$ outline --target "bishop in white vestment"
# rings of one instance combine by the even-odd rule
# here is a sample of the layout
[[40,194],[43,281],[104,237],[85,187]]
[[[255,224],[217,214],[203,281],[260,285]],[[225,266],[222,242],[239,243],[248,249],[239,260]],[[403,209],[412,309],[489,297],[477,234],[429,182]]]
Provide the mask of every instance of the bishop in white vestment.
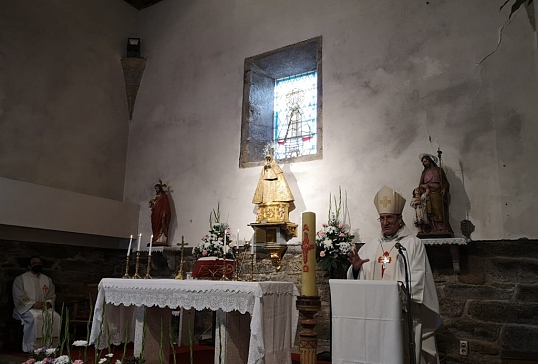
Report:
[[442,323],[439,313],[439,304],[433,277],[424,245],[419,239],[412,235],[411,231],[404,224],[401,214],[405,205],[405,199],[398,193],[385,186],[376,195],[374,202],[379,214],[379,219],[381,226],[381,233],[378,238],[364,244],[358,252],[352,253],[349,259],[351,265],[347,273],[347,279],[389,280],[405,282],[405,265],[402,257],[395,246],[399,242],[404,249],[409,266],[412,305],[412,311],[415,341],[416,363],[439,363],[434,334],[435,331]]
[[27,272],[15,278],[13,285],[13,298],[15,306],[13,313],[13,317],[21,322],[24,327],[22,348],[24,352],[30,352],[43,346],[52,346],[57,340],[60,330],[61,318],[59,314],[54,311],[55,292],[55,288],[51,279],[42,273],[43,263],[39,257],[31,257]]

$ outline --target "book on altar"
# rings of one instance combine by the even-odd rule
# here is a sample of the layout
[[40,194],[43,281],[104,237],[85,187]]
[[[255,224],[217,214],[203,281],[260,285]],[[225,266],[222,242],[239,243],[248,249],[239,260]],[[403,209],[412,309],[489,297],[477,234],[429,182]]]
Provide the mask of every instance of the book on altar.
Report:
[[219,279],[223,276],[223,272],[226,272],[226,277],[232,278],[235,264],[235,260],[231,259],[225,259],[214,257],[202,257],[197,260],[193,269],[192,273],[192,277],[200,279]]

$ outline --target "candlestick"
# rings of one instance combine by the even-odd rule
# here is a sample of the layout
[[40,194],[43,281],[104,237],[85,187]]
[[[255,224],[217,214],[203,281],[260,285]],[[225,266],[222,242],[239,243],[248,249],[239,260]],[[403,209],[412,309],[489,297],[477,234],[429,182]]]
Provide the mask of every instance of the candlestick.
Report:
[[128,254],[126,258],[126,264],[125,273],[123,277],[121,278],[127,279],[131,278],[128,273],[129,269],[129,265],[130,255]]
[[136,254],[135,274],[132,278],[137,279],[141,279],[141,276],[138,274],[139,270],[140,251],[141,250],[138,250]]
[[149,245],[149,254],[147,255],[151,256],[152,250],[152,245],[153,235],[151,235]]
[[316,217],[314,212],[304,212],[302,215],[302,256],[303,260],[302,279],[302,287],[301,292],[302,296],[317,296],[316,273],[316,256],[315,233],[315,223]]
[[152,277],[150,275],[151,259],[151,255],[152,254],[148,255],[148,260],[147,265],[146,274],[144,278],[145,279],[151,279]]
[[254,264],[256,259],[256,255],[251,253],[250,255],[251,257],[251,265],[250,274],[248,280],[249,281],[251,282],[254,281],[253,275],[254,273],[254,268],[255,264]]
[[181,246],[181,251],[180,268],[175,278],[176,279],[183,280],[184,270],[183,272],[184,258],[184,246],[187,245],[184,241],[184,236],[182,236],[182,240],[181,244],[177,243],[178,246]]
[[130,239],[128,248],[127,253],[127,257],[129,257],[131,250],[131,246],[133,238],[133,235],[130,235]]
[[140,251],[140,247],[142,234],[140,232],[139,234],[138,240],[137,244],[138,243],[137,247],[137,251]]

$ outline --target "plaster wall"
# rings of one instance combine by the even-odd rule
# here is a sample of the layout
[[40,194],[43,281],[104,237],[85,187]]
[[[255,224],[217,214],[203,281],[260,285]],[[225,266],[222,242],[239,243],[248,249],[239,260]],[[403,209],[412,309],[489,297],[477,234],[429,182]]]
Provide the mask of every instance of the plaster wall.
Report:
[[[441,148],[452,192],[451,224],[459,236],[459,221],[468,218],[477,227],[472,237],[477,240],[538,238],[538,229],[532,219],[538,212],[535,191],[538,174],[534,157],[538,154],[537,53],[536,38],[523,8],[508,21],[508,7],[499,13],[499,5],[487,0],[463,1],[294,0],[248,1],[243,0],[175,1],[166,0],[141,12],[140,34],[148,63],[137,99],[130,135],[125,192],[126,201],[142,204],[138,231],[150,235],[150,211],[146,204],[153,195],[153,185],[160,178],[170,185],[170,193],[177,216],[173,217],[171,239],[177,243],[183,235],[192,246],[207,232],[209,213],[220,202],[221,214],[234,231],[240,229],[240,238],[250,237],[251,229],[247,225],[256,219],[251,201],[261,168],[238,169],[244,58],[321,35],[323,39],[323,160],[282,165],[295,197],[296,208],[290,215],[292,222],[300,222],[300,213],[305,210],[317,212],[318,228],[327,218],[329,193],[337,193],[340,185],[347,193],[347,205],[352,227],[360,241],[369,240],[379,233],[372,197],[385,183],[401,193],[410,201],[412,190],[418,183],[422,167],[417,155],[424,152],[434,153]],[[403,219],[411,224],[413,211],[407,206]]]
[[129,129],[128,110],[120,58],[126,50],[127,37],[136,35],[138,12],[122,0],[22,1],[0,1],[0,125],[0,236],[6,239],[10,237],[38,242],[55,241],[71,244],[116,247],[119,241],[102,237],[126,237],[137,232],[138,206],[122,202]]
[[0,177],[109,199],[122,200],[129,128],[127,103],[120,59],[126,50],[127,37],[136,35],[138,11],[123,1],[113,0],[34,1],[30,0],[2,1],[0,15]]

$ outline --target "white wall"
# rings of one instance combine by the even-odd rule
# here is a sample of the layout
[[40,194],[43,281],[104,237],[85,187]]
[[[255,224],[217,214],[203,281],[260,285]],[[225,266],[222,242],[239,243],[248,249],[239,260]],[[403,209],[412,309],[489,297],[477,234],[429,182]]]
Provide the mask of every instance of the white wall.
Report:
[[[422,167],[418,158],[419,153],[442,151],[452,188],[451,223],[459,235],[459,221],[468,217],[477,227],[473,239],[516,239],[521,237],[538,238],[534,216],[538,214],[535,192],[538,174],[535,158],[538,153],[536,39],[523,8],[508,21],[508,10],[499,13],[499,5],[488,0],[472,1],[287,0],[258,1],[236,0],[177,1],[165,0],[141,12],[140,35],[148,63],[138,96],[131,128],[124,199],[142,205],[139,228],[145,235],[150,233],[148,200],[153,196],[153,185],[160,178],[171,186],[171,195],[177,215],[172,223],[172,239],[179,242],[182,234],[192,246],[207,231],[209,212],[219,203],[233,230],[240,229],[242,238],[250,235],[249,223],[255,220],[251,200],[260,172],[259,168],[238,169],[244,58],[321,35],[323,39],[323,86],[324,160],[284,165],[283,169],[295,195],[297,208],[291,215],[292,222],[300,222],[300,212],[308,210],[318,213],[318,226],[326,220],[329,194],[337,192],[339,186],[346,190],[353,229],[357,229],[360,240],[372,239],[378,232],[373,196],[385,183],[410,198],[413,187],[417,185]],[[403,217],[408,223],[412,221],[411,209],[407,206]]]
[[127,37],[136,35],[137,21],[139,12],[121,0],[95,0],[45,1],[19,0],[1,2],[0,11],[0,178],[0,238],[45,241],[36,235],[46,236],[49,242],[65,241],[71,244],[85,240],[84,244],[110,246],[111,240],[70,235],[67,241],[65,236],[53,235],[43,230],[125,238],[137,230],[138,205],[122,203],[129,128],[128,111],[122,70],[120,61],[126,50]]
[[136,237],[139,206],[137,205],[48,187],[0,178],[0,207],[0,223],[9,226],[28,227],[37,229],[123,238],[128,237],[132,234]]
[[20,0],[16,1],[2,1],[0,16],[0,177],[122,201],[129,128],[128,111],[122,70],[120,60],[125,55],[127,37],[136,35],[138,11],[121,0],[95,0],[45,1]]
[[[452,188],[451,223],[459,233],[459,221],[467,217],[477,226],[473,239],[538,238],[534,217],[538,212],[535,194],[537,142],[537,41],[523,7],[508,21],[509,6],[501,12],[490,0],[421,1],[347,0],[245,0],[163,1],[140,12],[120,0],[33,1],[3,1],[0,18],[0,177],[17,184],[14,188],[23,200],[25,186],[58,188],[65,197],[72,192],[98,199],[124,200],[142,206],[138,229],[145,235],[150,233],[148,200],[153,197],[153,185],[160,177],[171,186],[171,197],[177,214],[172,223],[172,239],[179,242],[182,234],[192,246],[206,232],[209,213],[219,203],[233,230],[240,229],[242,238],[250,236],[249,223],[254,221],[252,198],[260,169],[238,169],[244,58],[321,35],[323,39],[323,82],[324,160],[282,166],[297,200],[290,220],[300,222],[300,211],[310,210],[318,213],[318,226],[326,219],[329,193],[337,193],[339,185],[347,191],[352,226],[362,241],[374,237],[378,231],[372,199],[376,191],[385,183],[409,197],[422,169],[417,154],[442,149]],[[134,120],[129,123],[120,59],[128,36],[142,36],[142,56],[149,59],[135,107]],[[48,216],[37,216],[27,227],[39,227]],[[10,206],[1,205],[0,216],[9,216]],[[411,208],[405,209],[404,219],[411,223]]]

